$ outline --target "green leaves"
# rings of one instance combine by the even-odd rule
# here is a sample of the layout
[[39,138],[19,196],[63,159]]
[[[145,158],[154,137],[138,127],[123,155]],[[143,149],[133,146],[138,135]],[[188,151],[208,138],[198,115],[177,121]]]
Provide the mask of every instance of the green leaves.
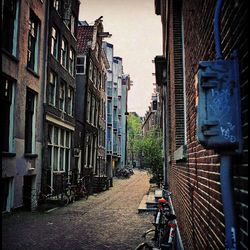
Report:
[[142,162],[143,163],[150,166],[153,173],[156,177],[158,174],[162,174],[163,170],[163,141],[162,132],[160,129],[152,128],[148,131],[146,135],[142,135],[141,121],[139,117],[138,117],[133,114],[128,115],[128,147],[133,161],[135,156],[139,157]]

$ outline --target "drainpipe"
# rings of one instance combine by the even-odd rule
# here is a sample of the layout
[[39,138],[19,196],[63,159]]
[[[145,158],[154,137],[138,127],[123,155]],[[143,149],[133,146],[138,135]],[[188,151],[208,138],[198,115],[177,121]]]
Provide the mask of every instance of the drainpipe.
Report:
[[214,33],[215,43],[216,59],[218,60],[222,59],[221,41],[220,36],[220,16],[223,3],[223,0],[217,0],[215,12],[214,19]]
[[234,212],[233,203],[233,196],[232,177],[231,173],[232,169],[232,156],[228,155],[221,154],[220,178],[221,180],[221,190],[223,206],[224,210],[225,224],[225,234],[226,238],[225,243],[225,249],[235,250],[237,249],[236,244],[236,226]]
[[[232,175],[231,171],[232,167],[232,156],[228,153],[220,153],[221,160],[220,171],[221,191],[223,207],[224,212],[225,228],[225,249],[235,250],[237,249],[236,242],[236,226],[235,219],[233,203],[234,204],[233,196]],[[214,17],[214,36],[215,42],[216,60],[223,60],[221,47],[220,30],[220,16],[223,3],[223,0],[217,0]]]

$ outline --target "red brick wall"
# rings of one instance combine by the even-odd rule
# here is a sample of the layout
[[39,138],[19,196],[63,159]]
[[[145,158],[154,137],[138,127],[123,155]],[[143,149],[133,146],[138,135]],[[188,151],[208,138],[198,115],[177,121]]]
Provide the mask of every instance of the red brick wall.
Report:
[[[186,92],[187,103],[186,107],[187,135],[187,160],[181,163],[171,162],[170,171],[170,188],[173,193],[173,200],[184,245],[186,249],[224,249],[224,218],[220,190],[220,160],[218,155],[212,150],[206,150],[196,141],[195,76],[197,73],[199,60],[211,60],[215,59],[214,41],[213,32],[213,20],[216,1],[208,0],[184,0],[183,7],[185,62]],[[247,242],[248,232],[247,227],[248,221],[247,216],[248,208],[247,201],[248,193],[247,189],[248,183],[247,171],[248,165],[248,148],[247,144],[248,136],[248,123],[247,119],[248,111],[247,102],[248,98],[248,94],[247,90],[248,82],[247,16],[248,7],[246,1],[241,1],[225,0],[223,5],[221,19],[223,56],[226,60],[230,55],[233,49],[237,49],[239,54],[240,64],[242,128],[244,143],[244,149],[242,157],[234,158],[233,170],[234,180],[235,201],[240,249],[247,249]],[[170,85],[169,92],[171,96],[170,100],[171,106],[170,112],[171,116],[171,135],[172,139],[176,137],[176,89],[175,84],[178,77],[177,67],[175,63],[176,52],[174,52],[173,12],[170,17],[170,21],[169,25],[170,29],[169,35],[170,55]],[[171,140],[171,155],[173,155],[176,148],[176,141]]]

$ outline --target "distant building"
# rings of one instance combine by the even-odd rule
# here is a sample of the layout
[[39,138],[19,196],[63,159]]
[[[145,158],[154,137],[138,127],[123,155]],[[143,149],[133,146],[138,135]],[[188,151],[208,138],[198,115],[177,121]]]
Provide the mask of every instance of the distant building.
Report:
[[106,127],[107,134],[106,135],[106,143],[107,165],[107,171],[109,178],[112,178],[117,168],[122,168],[127,164],[126,155],[127,127],[126,122],[127,102],[127,98],[128,92],[130,88],[130,79],[129,75],[125,75],[123,72],[122,58],[113,55],[113,45],[106,42],[102,45],[105,51],[109,62],[110,68],[108,69],[106,86],[107,100]]
[[129,75],[127,74],[123,74],[122,76],[121,89],[120,99],[119,113],[121,117],[120,118],[119,130],[121,137],[121,155],[120,166],[122,167],[127,166],[127,124],[128,106],[128,91],[130,90],[131,80]]
[[1,95],[1,138],[2,160],[1,197],[2,212],[8,212],[19,207],[23,207],[27,210],[34,210],[37,205],[37,199],[41,183],[42,155],[43,131],[44,69],[44,65],[46,45],[45,37],[46,37],[45,29],[46,23],[45,14],[47,1],[24,1],[16,0],[10,1],[4,0],[2,3],[2,32],[1,36],[2,52]]
[[78,169],[80,176],[88,176],[93,192],[100,191],[103,182],[107,179],[105,142],[106,132],[106,88],[107,68],[110,66],[105,53],[102,49],[102,41],[104,37],[109,37],[110,35],[104,32],[104,30],[101,18],[100,18],[95,21],[94,25],[89,25],[85,22],[79,22],[78,29],[78,39],[77,62],[76,68],[77,72],[76,79],[77,83],[76,102],[76,119],[75,146],[78,156]]

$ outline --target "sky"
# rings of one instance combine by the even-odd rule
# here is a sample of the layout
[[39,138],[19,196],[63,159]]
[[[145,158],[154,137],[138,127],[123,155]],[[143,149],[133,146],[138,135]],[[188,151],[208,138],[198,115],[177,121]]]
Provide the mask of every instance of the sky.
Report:
[[94,23],[95,20],[101,16],[103,16],[103,21],[104,31],[111,33],[113,37],[104,40],[114,45],[114,56],[122,57],[123,61],[123,70],[125,74],[129,74],[133,82],[128,95],[128,112],[137,112],[140,116],[144,116],[150,104],[155,82],[155,76],[151,74],[155,72],[155,67],[152,61],[156,55],[162,55],[162,33],[160,16],[157,16],[154,11],[154,0],[81,0],[79,18],[80,22],[86,20],[90,25]]

